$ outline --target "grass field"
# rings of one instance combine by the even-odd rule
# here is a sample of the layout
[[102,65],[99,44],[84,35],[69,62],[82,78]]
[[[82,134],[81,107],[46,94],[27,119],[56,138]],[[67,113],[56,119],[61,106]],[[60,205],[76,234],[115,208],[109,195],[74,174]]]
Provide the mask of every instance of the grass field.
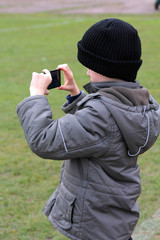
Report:
[[[51,194],[58,184],[60,169],[62,162],[58,161],[43,160],[33,154],[30,150],[25,140],[16,112],[16,107],[19,102],[29,95],[29,87],[32,71],[40,72],[45,68],[51,69],[56,68],[59,63],[68,63],[73,72],[78,84],[80,88],[89,81],[86,75],[86,69],[76,60],[77,50],[77,41],[80,40],[85,30],[93,23],[103,18],[110,17],[117,17],[127,21],[134,25],[139,31],[143,47],[143,65],[137,79],[148,88],[153,96],[160,103],[160,50],[159,46],[160,38],[160,15],[140,16],[134,15],[130,16],[124,15],[118,16],[112,15],[86,16],[59,16],[52,12],[28,15],[12,15],[0,14],[0,45],[1,49],[0,54],[1,59],[0,88],[0,162],[1,166],[0,170],[1,178],[1,207],[0,211],[1,215],[1,222],[0,239],[7,240],[62,240],[67,239],[54,229],[43,214],[41,210]],[[139,199],[141,213],[140,224],[154,213],[160,206],[160,137],[155,145],[146,153],[139,158],[139,163],[141,168],[142,184],[142,193]],[[52,90],[48,98],[55,118],[62,116],[61,106],[65,100],[66,93],[62,91]],[[156,237],[149,240],[157,239],[156,236],[160,235],[160,231],[155,233]]]

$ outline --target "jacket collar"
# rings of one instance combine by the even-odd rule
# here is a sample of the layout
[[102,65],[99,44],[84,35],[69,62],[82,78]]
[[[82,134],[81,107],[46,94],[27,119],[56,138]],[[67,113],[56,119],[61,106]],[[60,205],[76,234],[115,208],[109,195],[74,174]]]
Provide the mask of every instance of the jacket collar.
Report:
[[85,89],[90,95],[90,93],[94,93],[104,88],[117,87],[127,88],[136,89],[141,88],[140,84],[138,84],[140,83],[136,81],[134,82],[126,82],[114,81],[111,81],[107,82],[90,82],[82,87]]

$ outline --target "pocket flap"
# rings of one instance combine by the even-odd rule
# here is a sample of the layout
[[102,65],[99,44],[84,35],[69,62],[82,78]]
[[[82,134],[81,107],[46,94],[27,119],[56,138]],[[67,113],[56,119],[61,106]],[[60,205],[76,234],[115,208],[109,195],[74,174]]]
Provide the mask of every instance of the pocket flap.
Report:
[[72,216],[74,204],[74,202],[76,198],[76,196],[75,196],[61,183],[59,190],[59,194],[58,194],[54,205],[51,212],[52,217],[55,222],[56,220],[57,225],[64,229],[68,229],[71,228],[72,222]]
[[65,198],[69,205],[72,205],[76,197],[66,189],[64,185],[61,185],[61,187],[60,191],[64,198]]

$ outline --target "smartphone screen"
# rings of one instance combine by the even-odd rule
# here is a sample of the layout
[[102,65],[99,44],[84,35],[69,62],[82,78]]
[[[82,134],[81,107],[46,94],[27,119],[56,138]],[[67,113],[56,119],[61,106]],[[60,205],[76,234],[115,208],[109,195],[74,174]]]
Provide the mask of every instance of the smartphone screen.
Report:
[[49,84],[48,89],[50,89],[55,88],[61,86],[61,78],[60,69],[55,69],[57,70],[52,70],[50,71],[52,78],[52,82]]

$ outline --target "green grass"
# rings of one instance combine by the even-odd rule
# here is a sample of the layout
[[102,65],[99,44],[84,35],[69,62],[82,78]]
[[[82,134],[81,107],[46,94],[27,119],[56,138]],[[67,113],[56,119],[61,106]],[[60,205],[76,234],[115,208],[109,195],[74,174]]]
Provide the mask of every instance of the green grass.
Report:
[[[31,73],[34,71],[40,72],[45,68],[51,69],[56,68],[59,63],[68,63],[73,72],[78,84],[80,88],[89,80],[86,75],[86,69],[76,60],[77,50],[77,41],[80,40],[85,30],[94,23],[99,20],[106,17],[117,17],[127,21],[134,25],[139,31],[142,40],[143,50],[143,57],[144,63],[138,76],[138,80],[149,89],[151,93],[160,104],[160,70],[159,66],[160,58],[159,50],[160,32],[160,15],[140,16],[134,15],[130,16],[126,15],[99,15],[93,17],[88,15],[82,16],[59,16],[51,12],[45,13],[26,15],[14,15],[0,14],[0,45],[1,49],[0,53],[1,61],[0,88],[0,107],[1,111],[0,118],[0,143],[1,149],[0,153],[1,195],[0,199],[1,201],[1,239],[24,240],[48,240],[46,239],[62,240],[67,239],[54,229],[43,214],[41,210],[51,194],[58,184],[60,169],[62,161],[55,161],[43,160],[34,155],[30,150],[25,140],[16,112],[16,107],[19,102],[29,95],[29,86],[31,78]],[[139,163],[141,168],[142,184],[142,193],[139,202],[141,210],[141,216],[139,224],[154,213],[158,209],[159,205],[160,173],[159,175],[160,163],[160,138],[155,145],[146,153],[139,158]],[[66,93],[62,91],[52,90],[48,98],[53,111],[54,119],[62,116],[61,106],[65,100]]]

